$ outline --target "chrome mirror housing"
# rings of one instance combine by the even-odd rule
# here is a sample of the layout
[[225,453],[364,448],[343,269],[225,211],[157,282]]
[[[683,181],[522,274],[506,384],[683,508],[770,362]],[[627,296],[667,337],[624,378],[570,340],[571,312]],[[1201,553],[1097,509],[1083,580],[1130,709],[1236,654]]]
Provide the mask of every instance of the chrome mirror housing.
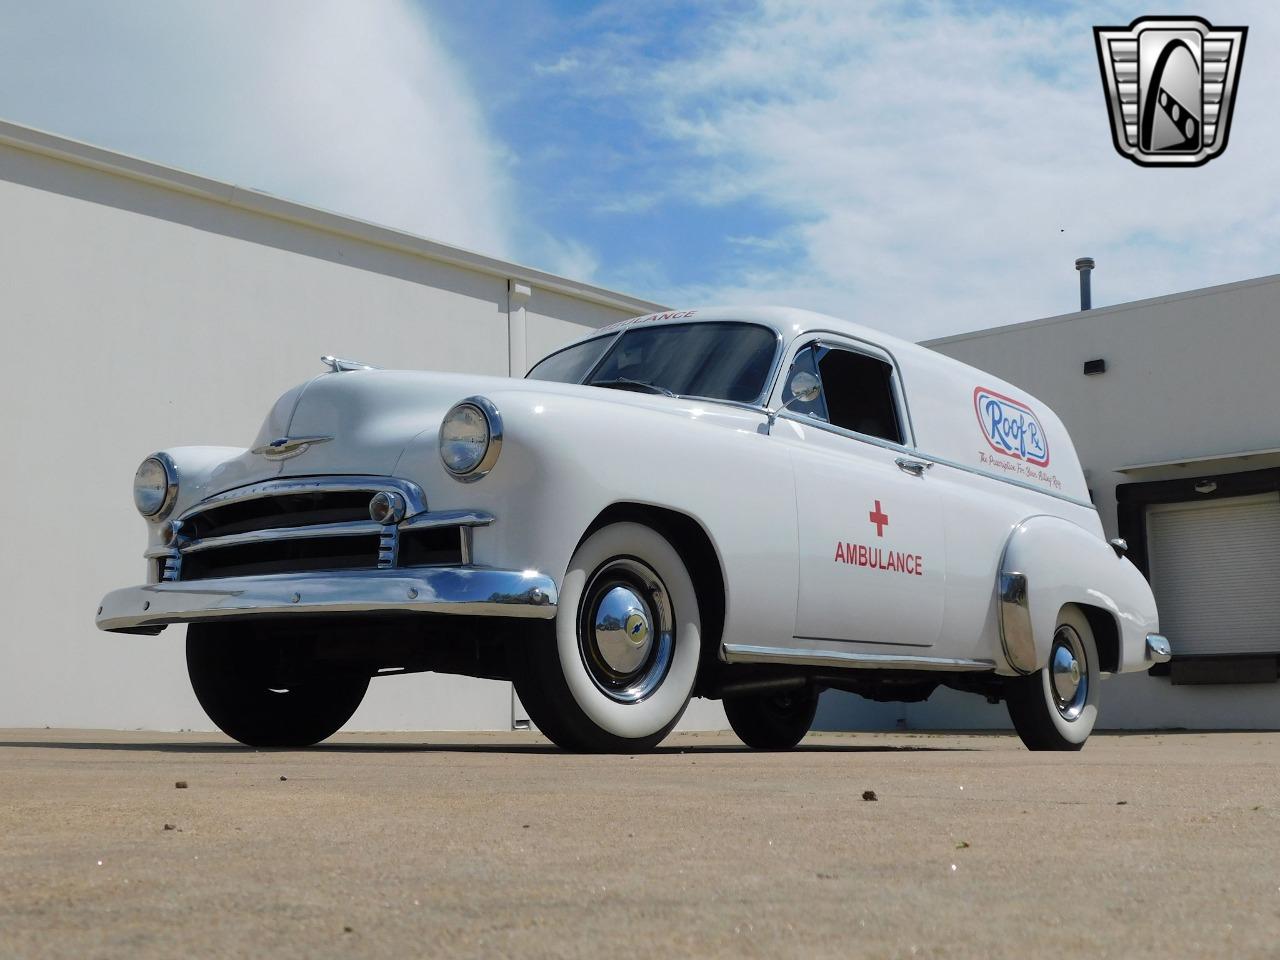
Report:
[[821,382],[816,375],[808,371],[801,370],[796,372],[789,381],[789,387],[792,397],[776,408],[769,410],[765,433],[769,434],[780,413],[795,402],[810,403],[817,399],[822,393]]
[[797,401],[807,403],[813,402],[822,394],[821,381],[813,373],[806,371],[799,371],[792,378],[789,385],[789,389],[792,394],[792,399],[783,404],[783,408]]

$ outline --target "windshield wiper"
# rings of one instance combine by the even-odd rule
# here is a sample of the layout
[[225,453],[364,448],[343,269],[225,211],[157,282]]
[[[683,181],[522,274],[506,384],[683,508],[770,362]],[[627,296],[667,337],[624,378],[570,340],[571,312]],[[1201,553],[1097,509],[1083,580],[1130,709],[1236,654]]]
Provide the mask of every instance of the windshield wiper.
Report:
[[602,381],[592,381],[588,385],[609,389],[617,389],[644,392],[673,398],[677,395],[665,388],[648,382],[627,378],[616,378]]

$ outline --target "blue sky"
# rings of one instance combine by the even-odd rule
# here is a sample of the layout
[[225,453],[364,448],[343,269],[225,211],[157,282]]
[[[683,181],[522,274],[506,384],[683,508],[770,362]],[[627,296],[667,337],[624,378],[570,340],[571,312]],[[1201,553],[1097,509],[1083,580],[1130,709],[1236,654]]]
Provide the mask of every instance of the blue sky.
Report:
[[1266,3],[1203,3],[1195,11],[1215,22],[1251,26],[1230,146],[1225,155],[1196,170],[1143,170],[1114,154],[1090,30],[1156,11],[1131,4],[855,3],[844,0],[730,0],[720,3],[518,0],[279,0],[266,4],[245,0],[124,0],[111,4],[48,0],[41,4],[0,3],[0,116],[672,304],[775,302],[821,309],[916,339],[1065,312],[1076,304],[1074,257],[1096,257],[1095,302],[1105,304],[1277,272],[1280,267],[1280,126],[1274,119],[1279,11]]

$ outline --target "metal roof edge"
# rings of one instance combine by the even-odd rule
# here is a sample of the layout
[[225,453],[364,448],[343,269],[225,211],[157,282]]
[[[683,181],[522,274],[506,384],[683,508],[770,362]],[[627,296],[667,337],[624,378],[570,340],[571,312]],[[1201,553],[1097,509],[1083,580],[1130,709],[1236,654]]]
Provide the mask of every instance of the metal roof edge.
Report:
[[515,281],[571,297],[640,314],[665,309],[665,305],[560,276],[359,219],[277,197],[267,193],[213,179],[44,131],[0,119],[0,144],[237,208],[254,214],[301,225],[365,243]]
[[1051,325],[1083,318],[1118,313],[1173,302],[1198,298],[1232,290],[1271,283],[1280,282],[1280,273],[1236,281],[1103,307],[992,327],[921,341],[920,345],[930,348],[951,343],[982,338],[1016,330]]
[[1212,464],[1218,462],[1236,460],[1246,460],[1258,457],[1269,457],[1280,455],[1280,448],[1273,448],[1250,449],[1232,452],[1209,454],[1198,454],[1172,459],[1134,464],[1113,468],[1113,472],[1127,474],[1168,467],[1189,467]]

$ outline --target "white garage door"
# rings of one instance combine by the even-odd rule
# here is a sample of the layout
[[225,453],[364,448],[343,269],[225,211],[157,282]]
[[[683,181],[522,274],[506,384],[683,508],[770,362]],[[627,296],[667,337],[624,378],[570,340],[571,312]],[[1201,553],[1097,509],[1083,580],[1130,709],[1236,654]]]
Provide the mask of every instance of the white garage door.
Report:
[[1160,616],[1161,632],[1170,638],[1175,654],[1228,654],[1280,652],[1280,493],[1257,496],[1151,506],[1147,514],[1149,567]]

